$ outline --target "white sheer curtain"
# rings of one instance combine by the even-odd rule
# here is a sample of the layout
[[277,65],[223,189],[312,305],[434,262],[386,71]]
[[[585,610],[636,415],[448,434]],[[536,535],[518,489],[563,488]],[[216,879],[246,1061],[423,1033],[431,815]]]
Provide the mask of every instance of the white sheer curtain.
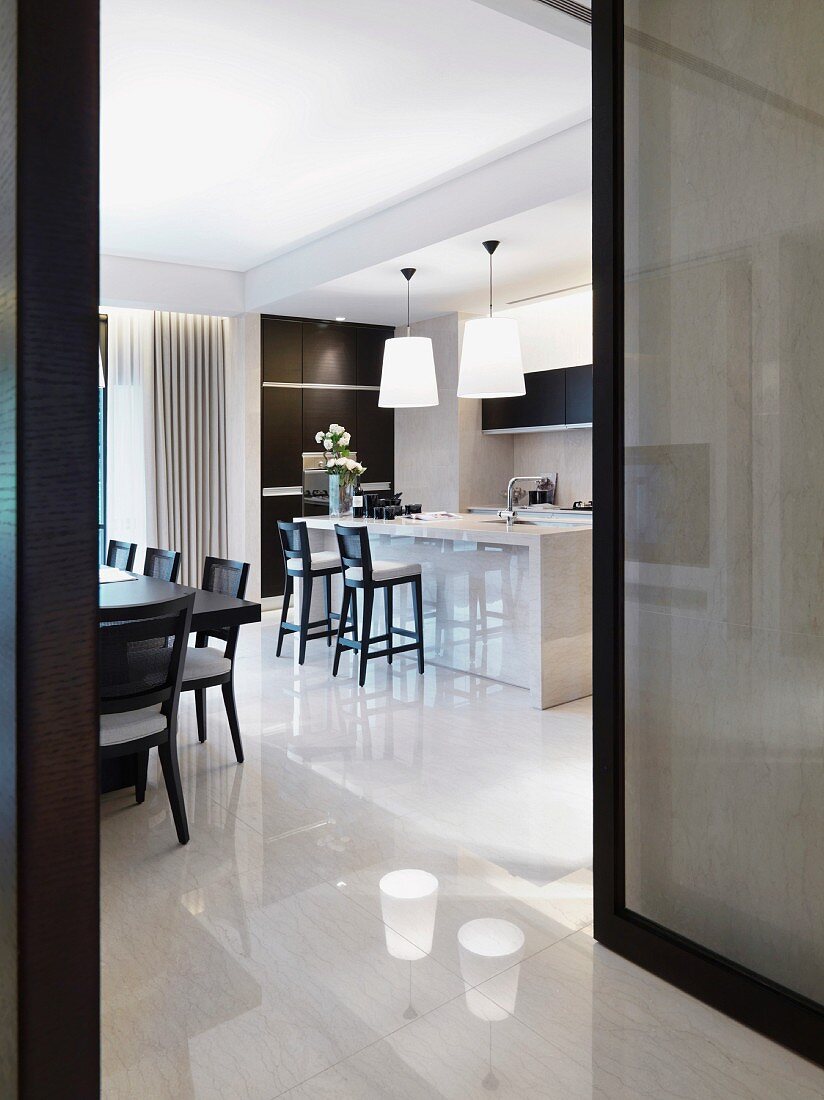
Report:
[[227,325],[225,318],[138,310],[109,309],[109,382],[107,390],[107,537],[138,542],[137,569],[142,565],[144,546],[151,545],[182,551],[181,582],[199,585],[205,555],[227,555],[226,403],[225,376]]
[[154,473],[154,500],[150,499],[150,509],[156,520],[159,545],[181,550],[181,581],[194,585],[199,584],[205,555],[226,556],[228,544],[226,476],[225,318],[164,312],[155,314],[153,379]]
[[[108,352],[106,486],[107,537],[135,542],[143,549],[156,533],[150,530],[147,500],[148,475],[146,458],[151,452],[151,382],[152,376],[154,316],[150,310],[108,309]],[[142,567],[142,555],[139,550],[136,567]]]

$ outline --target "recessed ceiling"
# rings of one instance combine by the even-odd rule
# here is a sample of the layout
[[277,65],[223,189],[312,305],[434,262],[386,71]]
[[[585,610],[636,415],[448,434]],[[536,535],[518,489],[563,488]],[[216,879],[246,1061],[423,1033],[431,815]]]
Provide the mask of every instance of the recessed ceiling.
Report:
[[591,193],[587,191],[528,211],[313,288],[272,304],[271,311],[287,315],[323,318],[345,317],[349,321],[397,326],[405,322],[406,302],[405,282],[399,271],[403,267],[417,268],[410,288],[413,320],[450,312],[484,313],[488,306],[488,260],[481,241],[496,238],[502,242],[494,257],[495,306],[501,310],[516,301],[591,283]]
[[471,0],[147,0],[102,0],[101,250],[106,253],[245,271],[318,236],[589,116],[590,109],[590,52]]

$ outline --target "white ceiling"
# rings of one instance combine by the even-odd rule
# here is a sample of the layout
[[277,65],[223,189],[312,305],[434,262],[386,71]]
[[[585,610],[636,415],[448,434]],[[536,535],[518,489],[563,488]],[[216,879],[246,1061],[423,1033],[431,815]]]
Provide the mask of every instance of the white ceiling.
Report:
[[310,240],[586,118],[590,112],[590,56],[587,49],[470,0],[140,0],[102,0],[101,249],[104,253],[246,271]]
[[406,317],[406,283],[399,270],[404,267],[417,268],[411,284],[412,320],[455,311],[482,313],[488,308],[488,260],[481,241],[495,238],[502,242],[494,257],[495,306],[501,310],[513,301],[591,283],[591,193],[586,191],[496,222],[340,278],[273,303],[270,311],[295,316],[333,318],[340,315],[353,322],[400,325]]

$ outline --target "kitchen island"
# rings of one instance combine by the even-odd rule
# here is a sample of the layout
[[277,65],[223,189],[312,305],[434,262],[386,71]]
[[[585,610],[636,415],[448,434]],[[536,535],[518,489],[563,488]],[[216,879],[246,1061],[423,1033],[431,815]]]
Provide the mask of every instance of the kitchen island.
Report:
[[[510,531],[496,516],[463,514],[453,518],[341,521],[368,526],[373,561],[420,562],[423,575],[425,645],[427,662],[529,689],[534,707],[548,708],[592,693],[592,555],[590,522],[516,523]],[[332,517],[297,517],[306,519],[312,551],[337,550]],[[412,611],[407,588],[396,590],[395,625],[412,626]],[[313,618],[322,617],[322,593],[313,592]],[[382,610],[376,600],[374,633],[382,633]],[[340,606],[340,580],[336,578],[335,605]],[[347,670],[345,656],[340,675]],[[293,615],[300,600],[293,601]]]

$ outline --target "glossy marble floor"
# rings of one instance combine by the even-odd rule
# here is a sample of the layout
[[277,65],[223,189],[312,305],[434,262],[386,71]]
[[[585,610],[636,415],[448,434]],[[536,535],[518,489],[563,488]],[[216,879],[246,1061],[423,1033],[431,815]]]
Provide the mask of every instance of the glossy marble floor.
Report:
[[[824,1073],[600,948],[591,938],[590,711],[586,700],[543,712],[530,708],[528,692],[430,666],[422,679],[406,659],[373,663],[363,692],[345,666],[333,682],[330,651],[313,642],[304,668],[274,658],[275,616],[241,632],[237,688],[247,762],[235,764],[219,692],[210,692],[208,742],[197,744],[192,697],[182,700],[179,744],[192,840],[178,847],[154,759],[145,805],[136,806],[129,792],[104,797],[102,815],[103,1026],[104,1095],[109,1098],[255,1100],[333,1098],[360,1100],[468,1100],[493,1094],[503,1098],[824,1098]],[[403,868],[429,872],[400,880],[384,877]]]

